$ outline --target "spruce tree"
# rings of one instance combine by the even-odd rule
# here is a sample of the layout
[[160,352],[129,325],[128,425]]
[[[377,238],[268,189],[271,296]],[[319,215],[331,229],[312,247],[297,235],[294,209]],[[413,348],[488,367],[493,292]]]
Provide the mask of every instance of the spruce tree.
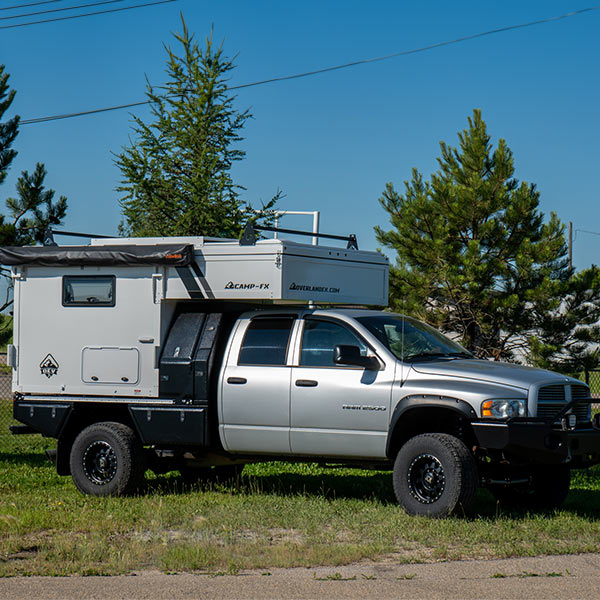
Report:
[[[235,97],[228,92],[227,79],[234,66],[234,62],[225,56],[222,46],[215,46],[210,34],[203,49],[193,40],[182,17],[183,32],[174,36],[181,48],[180,56],[167,46],[166,84],[157,91],[148,83],[146,93],[151,106],[152,122],[146,123],[139,117],[134,117],[134,139],[117,157],[116,163],[124,177],[118,191],[124,192],[121,202],[124,218],[121,231],[126,235],[141,236],[201,235],[224,237],[239,237],[244,221],[255,214],[240,197],[241,187],[234,184],[231,174],[232,165],[246,154],[236,146],[242,140],[241,131],[250,115],[249,110],[239,111],[234,106]],[[262,208],[271,209],[277,197]]]
[[540,196],[534,184],[518,182],[514,175],[513,154],[503,139],[493,148],[479,109],[468,120],[468,128],[459,133],[459,147],[454,148],[442,142],[438,169],[427,182],[415,168],[410,182],[405,182],[404,194],[399,194],[391,183],[387,185],[380,202],[389,215],[393,229],[386,231],[377,226],[376,233],[379,242],[397,253],[397,264],[390,270],[390,303],[397,310],[413,314],[460,338],[463,345],[480,357],[511,360],[517,350],[525,350],[540,324],[540,315],[555,314],[571,278],[563,227],[554,213],[546,221],[539,209]]

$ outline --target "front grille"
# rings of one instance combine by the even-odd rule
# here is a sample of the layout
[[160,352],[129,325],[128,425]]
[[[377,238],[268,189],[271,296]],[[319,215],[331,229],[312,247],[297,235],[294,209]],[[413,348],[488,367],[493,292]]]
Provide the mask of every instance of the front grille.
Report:
[[565,389],[564,385],[553,385],[540,388],[538,395],[538,402],[561,402],[566,400]]
[[[537,417],[547,419],[551,419],[559,413],[564,407],[567,398],[565,386],[560,384],[547,386],[540,388],[538,395]],[[582,423],[590,420],[590,404],[586,403],[582,403],[575,406],[571,409],[576,415],[578,423]],[[571,399],[582,399],[590,397],[589,387],[583,385],[571,385]]]
[[[538,405],[537,416],[544,419],[550,419],[559,413],[564,407],[564,403],[562,404],[547,403]],[[589,404],[579,404],[571,409],[576,415],[578,424],[589,420]]]
[[572,399],[578,398],[586,398],[590,397],[590,392],[588,387],[584,385],[572,385],[571,388]]

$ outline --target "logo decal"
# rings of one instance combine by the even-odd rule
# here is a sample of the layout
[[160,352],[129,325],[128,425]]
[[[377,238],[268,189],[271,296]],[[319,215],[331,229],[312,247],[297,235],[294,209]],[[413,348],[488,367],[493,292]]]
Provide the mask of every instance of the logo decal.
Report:
[[42,361],[40,364],[41,375],[42,374],[49,378],[57,374],[59,367],[58,363],[51,354],[48,354]]
[[311,285],[298,284],[294,282],[292,282],[288,290],[297,291],[319,292],[332,293],[340,293],[340,288],[336,287],[317,286]]
[[252,290],[257,289],[262,290],[266,290],[270,288],[270,283],[238,283],[230,281],[225,285],[225,289],[229,290],[232,289]]
[[355,405],[343,404],[342,407],[343,410],[351,410],[374,411],[385,411],[388,409],[384,406],[366,405]]

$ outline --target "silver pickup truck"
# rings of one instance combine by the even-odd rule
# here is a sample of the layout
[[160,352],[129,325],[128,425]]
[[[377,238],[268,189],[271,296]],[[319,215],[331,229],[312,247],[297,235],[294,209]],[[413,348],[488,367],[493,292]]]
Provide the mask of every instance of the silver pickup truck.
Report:
[[50,397],[16,394],[14,416],[26,425],[25,429],[58,438],[58,449],[54,455],[59,473],[70,474],[83,493],[102,495],[126,493],[136,489],[147,467],[159,471],[178,469],[188,478],[226,477],[239,472],[244,463],[275,460],[306,461],[392,470],[395,496],[407,513],[438,516],[469,510],[480,486],[488,486],[501,502],[534,508],[555,508],[567,497],[571,469],[600,463],[600,432],[598,419],[592,420],[589,388],[581,381],[548,371],[476,359],[456,343],[420,321],[392,313],[357,309],[262,308],[241,313],[240,308],[218,304],[209,311],[186,305],[173,318],[159,360],[160,393],[156,402],[128,399]]
[[[547,371],[474,359],[469,352],[422,322],[390,313],[349,308],[310,308],[316,305],[386,305],[388,294],[388,260],[379,253],[359,250],[355,236],[348,236],[346,248],[304,244],[282,239],[257,240],[250,230],[239,241],[208,238],[94,238],[89,245],[28,247],[0,248],[0,264],[11,266],[14,289],[14,340],[7,350],[14,396],[15,433],[38,433],[58,439],[57,448],[50,452],[59,474],[70,475],[81,492],[101,496],[131,493],[139,486],[147,468],[159,472],[179,470],[187,480],[233,477],[250,461],[304,461],[392,470],[395,496],[408,513],[437,516],[468,510],[480,486],[487,486],[503,504],[543,508],[559,506],[569,491],[571,469],[600,463],[600,420],[591,416],[590,390],[583,382]],[[341,236],[318,234],[339,241]]]

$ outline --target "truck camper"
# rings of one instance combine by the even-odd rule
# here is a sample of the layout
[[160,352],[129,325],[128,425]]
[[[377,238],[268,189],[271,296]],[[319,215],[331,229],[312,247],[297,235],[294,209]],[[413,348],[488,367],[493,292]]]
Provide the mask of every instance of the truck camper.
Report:
[[198,237],[156,238],[94,238],[85,245],[0,248],[0,263],[11,266],[14,285],[14,341],[6,351],[13,378],[15,434],[38,433],[58,440],[53,456],[59,474],[70,475],[81,492],[100,496],[130,493],[138,489],[146,470],[179,470],[188,480],[227,477],[240,472],[245,463],[269,460],[309,461],[392,470],[397,501],[411,514],[442,516],[470,507],[480,485],[488,486],[503,502],[557,507],[568,493],[571,470],[600,462],[599,420],[591,420],[589,388],[581,382],[552,372],[479,360],[428,325],[402,315],[363,308],[388,304],[388,261],[381,253],[358,250],[355,237],[319,236],[347,242],[347,247],[311,245],[280,239],[256,239],[251,227],[240,241]]

